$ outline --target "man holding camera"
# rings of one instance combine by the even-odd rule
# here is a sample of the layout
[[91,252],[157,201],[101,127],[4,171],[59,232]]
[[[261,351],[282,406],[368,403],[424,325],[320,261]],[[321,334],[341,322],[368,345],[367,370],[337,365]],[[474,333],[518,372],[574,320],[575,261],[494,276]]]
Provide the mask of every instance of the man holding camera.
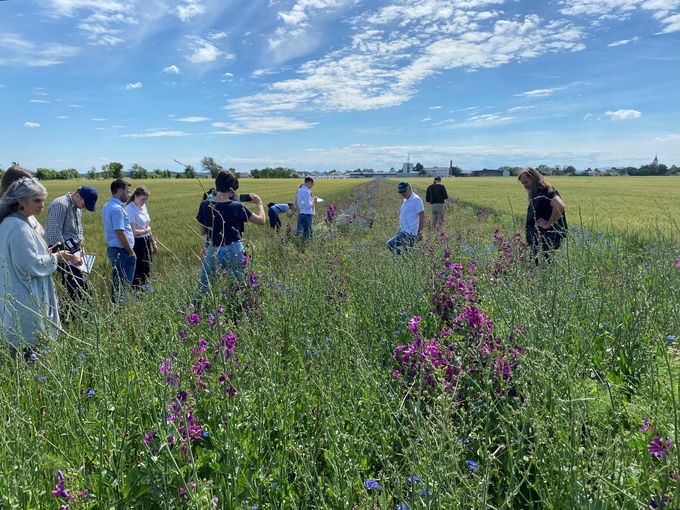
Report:
[[306,177],[296,193],[295,207],[299,211],[297,225],[297,233],[303,235],[303,239],[309,239],[313,236],[312,220],[315,213],[316,198],[312,195],[311,190],[314,184],[314,179],[311,177]]
[[[79,251],[84,255],[84,234],[82,222],[82,209],[95,212],[98,193],[94,187],[87,185],[81,187],[74,191],[54,199],[48,208],[45,234],[45,238],[48,244],[53,250],[57,248],[66,249],[73,253]],[[62,277],[62,282],[67,290],[68,298],[73,301],[78,301],[86,296],[86,285],[81,267],[66,263],[61,261],[57,269]],[[71,306],[65,306],[62,321],[65,322],[71,311]]]

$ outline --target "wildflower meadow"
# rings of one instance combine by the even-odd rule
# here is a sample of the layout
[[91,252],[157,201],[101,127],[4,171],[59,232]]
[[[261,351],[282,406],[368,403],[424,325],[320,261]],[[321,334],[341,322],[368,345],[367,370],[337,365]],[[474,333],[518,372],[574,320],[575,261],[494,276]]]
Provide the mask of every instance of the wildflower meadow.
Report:
[[[325,201],[316,209],[314,239],[301,244],[287,218],[279,232],[249,224],[246,230],[245,282],[222,278],[199,304],[194,298],[201,242],[194,220],[201,193],[184,183],[150,181],[149,209],[161,246],[152,274],[155,293],[116,307],[107,302],[108,271],[98,214],[85,213],[86,247],[98,257],[92,278],[95,296],[55,343],[43,344],[31,362],[11,358],[6,348],[0,357],[0,508],[5,509],[384,509],[609,509],[680,508],[678,428],[680,404],[680,250],[669,230],[660,233],[643,225],[666,225],[665,213],[630,199],[629,210],[643,209],[650,216],[634,228],[616,228],[609,217],[595,223],[582,196],[557,182],[567,207],[570,235],[551,263],[535,263],[524,244],[525,195],[514,178],[508,201],[480,204],[493,179],[444,179],[454,201],[441,231],[427,230],[423,241],[405,256],[393,256],[384,242],[398,231],[399,198],[393,180],[318,182],[313,191]],[[242,191],[261,193],[264,202],[290,200],[298,183],[241,180]],[[457,196],[460,181],[471,190],[466,199]],[[415,192],[424,197],[425,181],[414,181]],[[52,187],[48,201],[68,190]],[[97,184],[104,198],[107,183]]]

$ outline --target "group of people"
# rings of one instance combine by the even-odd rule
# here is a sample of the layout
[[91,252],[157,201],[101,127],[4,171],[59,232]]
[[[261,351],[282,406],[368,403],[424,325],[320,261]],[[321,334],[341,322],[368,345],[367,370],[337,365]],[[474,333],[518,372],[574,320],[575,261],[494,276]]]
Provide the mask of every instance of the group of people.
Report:
[[[0,189],[0,312],[3,328],[1,334],[10,344],[14,354],[23,348],[24,356],[30,356],[39,338],[54,338],[62,323],[71,319],[74,310],[89,296],[84,235],[81,210],[96,211],[98,191],[93,186],[84,186],[53,200],[48,209],[45,230],[36,219],[45,207],[47,190],[29,171],[15,164],[4,173]],[[262,199],[255,193],[238,195],[239,181],[236,175],[223,171],[215,177],[215,188],[203,196],[196,218],[205,242],[196,294],[199,299],[209,290],[218,273],[229,273],[236,281],[244,278],[244,253],[243,236],[245,223],[264,225],[266,219]],[[145,187],[139,186],[130,195],[130,184],[117,178],[110,185],[111,197],[102,208],[101,215],[109,260],[112,268],[111,300],[115,303],[124,301],[131,287],[136,297],[141,292],[153,292],[149,280],[153,256],[157,251],[157,242],[152,232],[147,203],[150,193]],[[547,256],[559,247],[567,228],[564,203],[556,189],[536,170],[527,167],[519,173],[519,180],[527,191],[528,205],[526,224],[526,238],[537,258],[541,252]],[[409,182],[398,182],[397,190],[403,199],[399,217],[399,232],[387,241],[388,249],[399,256],[422,240],[426,222],[424,201],[414,192]],[[267,204],[269,226],[277,231],[281,226],[280,214],[298,214],[296,231],[303,240],[312,238],[317,199],[311,192],[315,180],[308,176],[297,190],[294,202]],[[432,229],[441,229],[449,196],[437,176],[426,192],[426,201],[431,205]],[[52,276],[56,271],[60,274],[66,290],[67,306],[60,309]],[[255,211],[245,206],[249,201],[256,207]]]
[[[528,205],[525,224],[525,239],[532,252],[537,263],[541,258],[550,261],[553,254],[560,246],[567,233],[566,207],[558,191],[535,168],[527,167],[518,172],[518,180],[526,190]],[[425,209],[422,199],[413,191],[409,182],[403,181],[398,183],[397,190],[403,199],[400,211],[399,224],[399,232],[387,241],[387,248],[396,255],[400,255],[421,240],[425,226]],[[433,183],[426,189],[426,200],[431,206],[432,230],[441,229],[449,198],[446,188],[441,182],[441,177],[435,177]]]

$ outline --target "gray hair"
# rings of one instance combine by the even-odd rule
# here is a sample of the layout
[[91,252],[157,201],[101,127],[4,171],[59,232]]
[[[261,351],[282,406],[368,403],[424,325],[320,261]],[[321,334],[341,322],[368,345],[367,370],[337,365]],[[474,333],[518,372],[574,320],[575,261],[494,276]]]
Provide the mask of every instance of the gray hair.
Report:
[[17,211],[21,201],[41,195],[47,195],[46,188],[36,178],[30,177],[23,177],[12,184],[0,198],[0,223],[9,215]]

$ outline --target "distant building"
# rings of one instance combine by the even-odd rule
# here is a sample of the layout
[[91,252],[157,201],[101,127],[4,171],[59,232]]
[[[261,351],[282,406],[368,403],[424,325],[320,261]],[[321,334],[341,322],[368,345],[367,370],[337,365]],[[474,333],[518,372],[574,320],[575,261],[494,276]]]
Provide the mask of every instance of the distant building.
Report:
[[655,168],[659,165],[657,164],[659,164],[657,155],[656,154],[651,164],[652,167]]
[[409,162],[408,162],[403,163],[403,164],[401,172],[407,174],[414,173],[414,169],[415,165],[413,163]]
[[426,176],[433,177],[445,177],[450,175],[450,168],[446,167],[429,167],[424,169]]
[[484,169],[480,170],[472,170],[471,175],[476,177],[485,176],[506,176],[504,177],[510,176],[510,170],[493,169]]

